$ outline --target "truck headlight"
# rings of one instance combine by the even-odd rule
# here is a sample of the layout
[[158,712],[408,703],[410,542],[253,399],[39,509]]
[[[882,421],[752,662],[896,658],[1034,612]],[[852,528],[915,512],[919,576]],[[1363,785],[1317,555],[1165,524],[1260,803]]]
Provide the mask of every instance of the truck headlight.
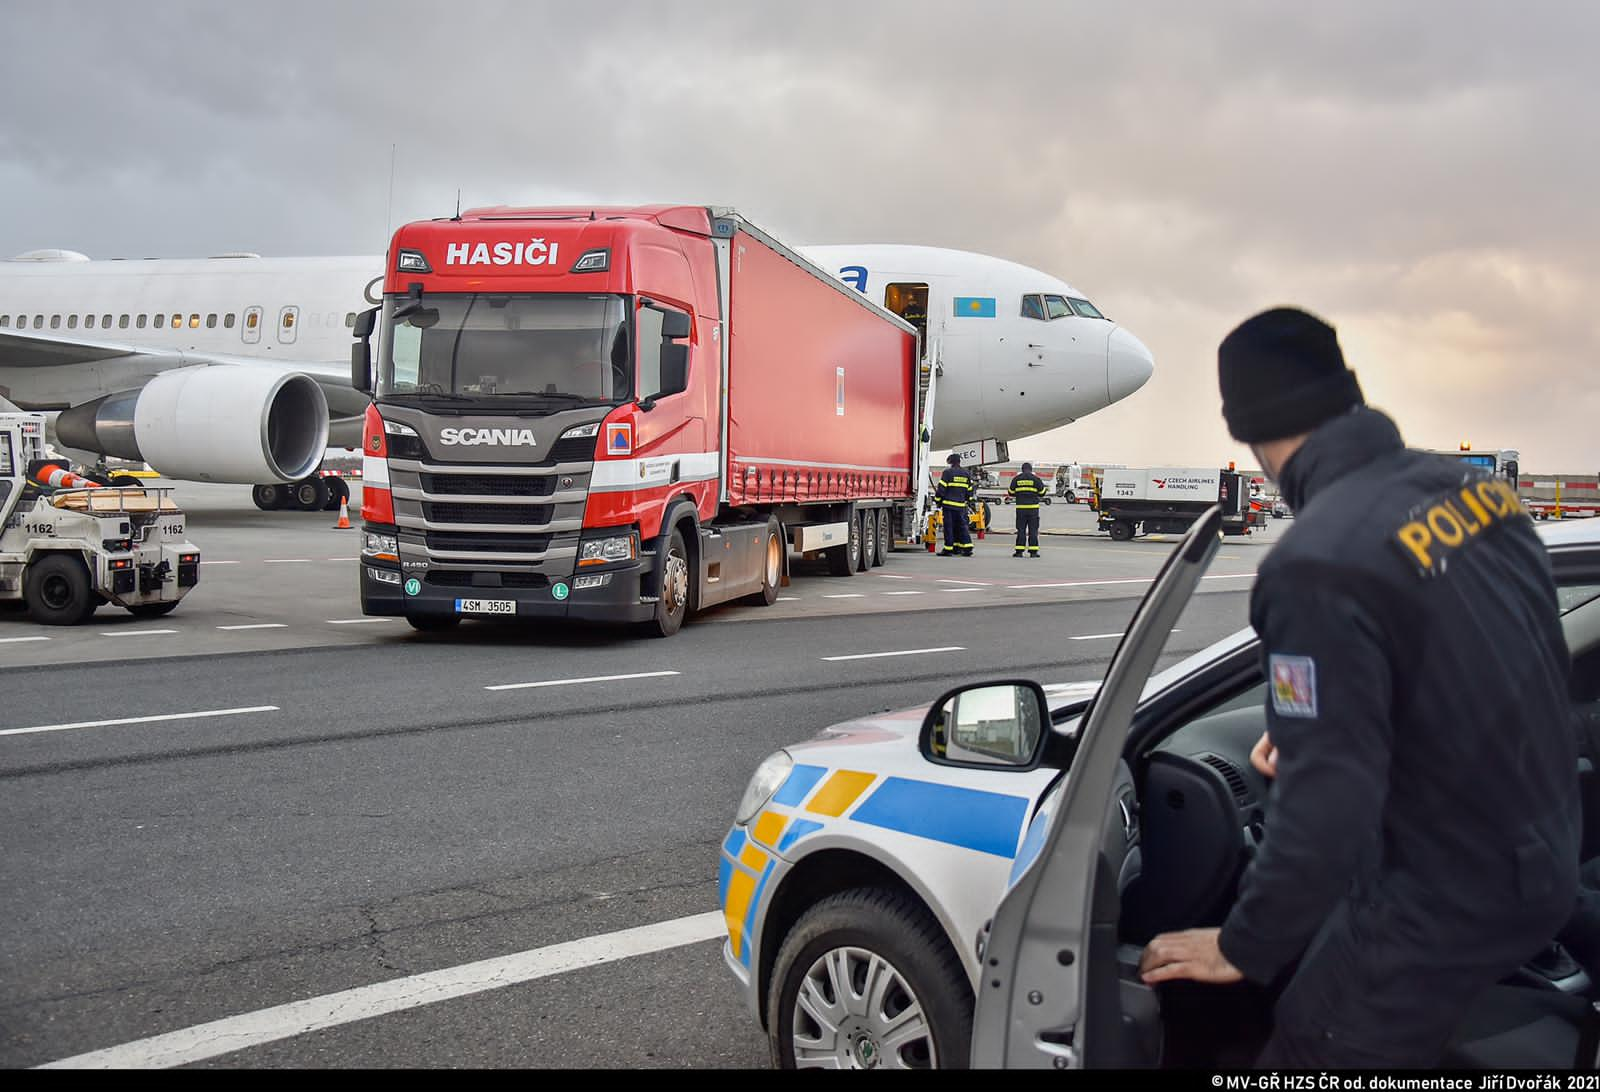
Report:
[[751,779],[740,801],[736,815],[736,822],[740,825],[746,824],[769,803],[772,797],[786,780],[794,764],[792,757],[781,750],[769,756],[760,764]]
[[591,438],[597,436],[600,426],[600,422],[572,427],[562,433],[560,439],[579,438]]
[[395,535],[364,532],[362,552],[364,556],[382,558],[398,561],[398,541]]
[[636,555],[634,534],[629,534],[589,540],[581,543],[578,561],[579,566],[632,560]]

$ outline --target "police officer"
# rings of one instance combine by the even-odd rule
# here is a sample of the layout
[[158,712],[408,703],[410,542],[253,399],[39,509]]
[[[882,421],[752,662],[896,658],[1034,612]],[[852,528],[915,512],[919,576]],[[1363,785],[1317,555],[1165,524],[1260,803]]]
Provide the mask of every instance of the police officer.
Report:
[[948,458],[948,465],[941,477],[937,493],[941,504],[944,532],[944,545],[940,556],[974,556],[968,521],[968,506],[973,494],[972,480],[961,465],[959,454],[953,453]]
[[1274,783],[1262,842],[1223,927],[1158,935],[1147,947],[1141,964],[1145,981],[1282,984],[1263,1067],[1384,1067],[1435,1064],[1476,993],[1514,971],[1558,932],[1575,904],[1580,829],[1574,727],[1565,701],[1568,662],[1548,560],[1515,493],[1502,481],[1405,447],[1393,421],[1365,404],[1331,327],[1303,311],[1278,308],[1245,321],[1218,348],[1223,412],[1232,436],[1248,444],[1297,514],[1297,522],[1260,566],[1249,609],[1265,655],[1267,730],[1251,760]]
[[1041,498],[1047,489],[1043,480],[1034,474],[1031,462],[1024,462],[1008,488],[1008,492],[1015,502],[1016,516],[1016,542],[1013,558],[1028,556],[1036,558],[1040,555],[1038,540]]

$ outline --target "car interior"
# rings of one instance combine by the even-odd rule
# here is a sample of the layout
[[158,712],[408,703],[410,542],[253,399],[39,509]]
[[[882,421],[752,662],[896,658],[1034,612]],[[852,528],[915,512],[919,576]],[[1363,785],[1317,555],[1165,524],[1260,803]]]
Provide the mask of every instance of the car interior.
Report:
[[[1091,932],[1088,1014],[1092,1026],[1119,1026],[1121,1034],[1089,1037],[1090,1066],[1243,1067],[1251,1064],[1271,1033],[1272,991],[1246,984],[1224,987],[1178,982],[1151,989],[1138,980],[1138,963],[1144,944],[1158,932],[1223,924],[1247,866],[1267,830],[1269,781],[1250,766],[1249,753],[1265,729],[1265,684],[1260,675],[1258,647],[1252,643],[1216,664],[1180,703],[1153,699],[1132,736],[1140,751],[1127,753],[1108,819]],[[1600,999],[1600,936],[1582,927],[1579,943],[1554,939],[1513,976],[1481,995],[1458,1032],[1442,1064],[1463,1068],[1594,1067],[1600,1042],[1600,1015],[1591,1003]],[[1573,659],[1570,693],[1581,738],[1579,772],[1584,814],[1583,876],[1594,900],[1593,931],[1600,935],[1600,777],[1593,758],[1600,753],[1600,577],[1587,572],[1561,588],[1564,630]],[[1572,954],[1587,959],[1594,976]]]

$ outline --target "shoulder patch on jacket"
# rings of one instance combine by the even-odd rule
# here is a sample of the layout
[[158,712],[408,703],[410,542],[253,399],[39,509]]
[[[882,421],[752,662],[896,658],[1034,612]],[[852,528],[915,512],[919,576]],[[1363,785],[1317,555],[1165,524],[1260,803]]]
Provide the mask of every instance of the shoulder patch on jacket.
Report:
[[1475,477],[1418,505],[1392,534],[1391,541],[1422,578],[1436,577],[1445,571],[1450,557],[1501,525],[1529,517],[1520,499],[1508,482],[1497,478]]
[[1315,719],[1318,715],[1315,662],[1311,657],[1273,654],[1269,658],[1269,675],[1274,710],[1279,716]]

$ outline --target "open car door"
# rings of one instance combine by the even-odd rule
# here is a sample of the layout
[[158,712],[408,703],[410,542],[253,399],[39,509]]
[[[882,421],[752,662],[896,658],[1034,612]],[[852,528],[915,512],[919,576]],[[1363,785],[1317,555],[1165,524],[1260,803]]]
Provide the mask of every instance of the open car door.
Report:
[[[1116,906],[1115,877],[1101,867],[1101,846],[1129,730],[1144,687],[1172,629],[1218,549],[1223,513],[1214,505],[1188,530],[1149,589],[1126,631],[1080,731],[1080,742],[1037,859],[1019,875],[997,910],[983,954],[983,972],[977,995],[971,1061],[978,1068],[1077,1068],[1083,1066],[1089,1037],[1118,1035],[1120,1018],[1088,1003],[1091,978],[1117,974],[1114,966],[1092,967],[1090,938],[1096,922],[1095,907]],[[1097,882],[1113,885],[1096,899]]]

